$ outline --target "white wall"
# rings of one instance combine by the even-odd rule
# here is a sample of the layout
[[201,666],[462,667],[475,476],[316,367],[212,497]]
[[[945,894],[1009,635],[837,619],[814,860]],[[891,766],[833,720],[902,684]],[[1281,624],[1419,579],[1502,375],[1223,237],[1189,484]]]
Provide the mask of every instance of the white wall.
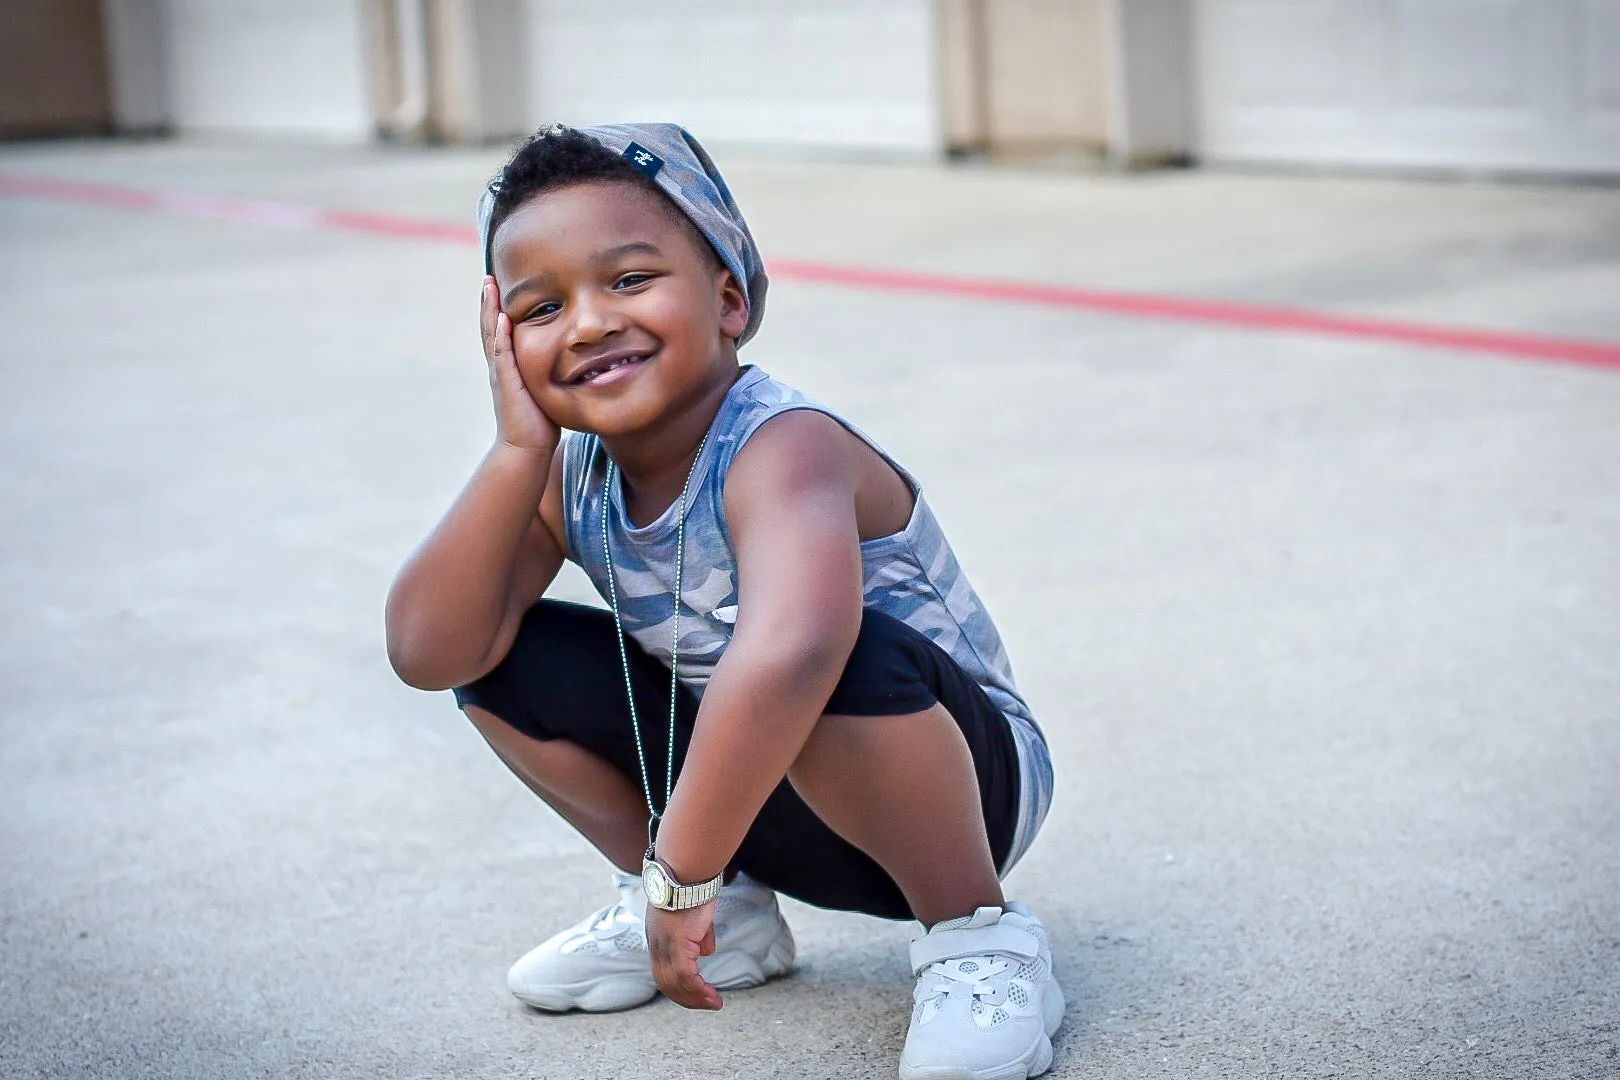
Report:
[[1208,159],[1620,173],[1620,0],[1195,0],[1200,151]]
[[937,153],[942,147],[933,12],[931,0],[529,0],[531,124],[675,121],[705,141],[909,153]]
[[352,139],[369,138],[371,127],[365,81],[360,0],[167,0],[168,57],[171,64],[170,97],[173,121],[180,130],[285,133]]

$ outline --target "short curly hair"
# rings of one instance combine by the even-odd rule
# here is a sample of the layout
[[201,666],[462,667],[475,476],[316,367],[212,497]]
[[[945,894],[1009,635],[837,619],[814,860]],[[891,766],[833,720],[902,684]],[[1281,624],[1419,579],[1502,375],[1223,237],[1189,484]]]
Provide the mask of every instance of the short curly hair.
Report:
[[559,123],[538,130],[519,145],[494,181],[494,199],[484,236],[486,272],[490,272],[490,250],[496,230],[519,207],[541,193],[574,184],[597,182],[625,182],[637,184],[656,193],[688,229],[717,267],[723,265],[712,245],[680,208],[650,179],[621,157],[582,131]]

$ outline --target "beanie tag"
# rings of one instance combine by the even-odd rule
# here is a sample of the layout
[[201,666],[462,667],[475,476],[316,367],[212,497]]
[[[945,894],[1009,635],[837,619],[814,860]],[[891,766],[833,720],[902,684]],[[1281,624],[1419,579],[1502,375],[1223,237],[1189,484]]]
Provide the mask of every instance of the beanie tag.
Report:
[[631,165],[648,178],[654,178],[664,165],[663,159],[632,140],[621,154]]

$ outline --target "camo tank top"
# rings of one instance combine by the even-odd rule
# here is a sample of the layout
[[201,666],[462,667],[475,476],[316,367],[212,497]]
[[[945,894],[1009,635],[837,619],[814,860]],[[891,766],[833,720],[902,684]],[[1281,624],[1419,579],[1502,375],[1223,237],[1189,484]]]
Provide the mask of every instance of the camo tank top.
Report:
[[[749,365],[723,400],[695,466],[687,499],[679,638],[680,680],[700,698],[729,643],[738,614],[736,560],[724,512],[723,487],[734,458],[761,424],[787,411],[807,409],[825,413],[868,444],[892,466],[912,491],[916,505],[901,532],[862,542],[863,602],[923,633],[953,659],[984,691],[1010,722],[1019,751],[1029,836],[1015,838],[1014,852],[1021,854],[1045,813],[1053,784],[1045,740],[1018,688],[999,633],[956,559],[916,480],[868,436],[831,409]],[[651,524],[633,528],[626,516],[621,476],[607,490],[607,455],[597,436],[570,432],[564,445],[563,498],[568,556],[580,565],[604,600],[608,595],[608,569],[602,546],[602,513],[611,502],[609,542],[616,571],[619,608],[625,632],[667,667],[670,662],[679,499]]]

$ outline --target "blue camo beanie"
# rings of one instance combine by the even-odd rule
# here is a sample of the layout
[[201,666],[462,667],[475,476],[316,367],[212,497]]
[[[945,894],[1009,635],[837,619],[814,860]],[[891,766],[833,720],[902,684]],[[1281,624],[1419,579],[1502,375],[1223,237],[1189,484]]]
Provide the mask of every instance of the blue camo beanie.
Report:
[[[736,342],[739,347],[753,337],[762,321],[768,282],[760,252],[719,170],[695,138],[678,125],[666,123],[601,125],[572,129],[586,135],[626,161],[660,188],[703,234],[731,274],[745,289],[749,320]],[[490,267],[491,221],[500,181],[498,175],[488,186],[478,205],[478,225],[487,273]]]

